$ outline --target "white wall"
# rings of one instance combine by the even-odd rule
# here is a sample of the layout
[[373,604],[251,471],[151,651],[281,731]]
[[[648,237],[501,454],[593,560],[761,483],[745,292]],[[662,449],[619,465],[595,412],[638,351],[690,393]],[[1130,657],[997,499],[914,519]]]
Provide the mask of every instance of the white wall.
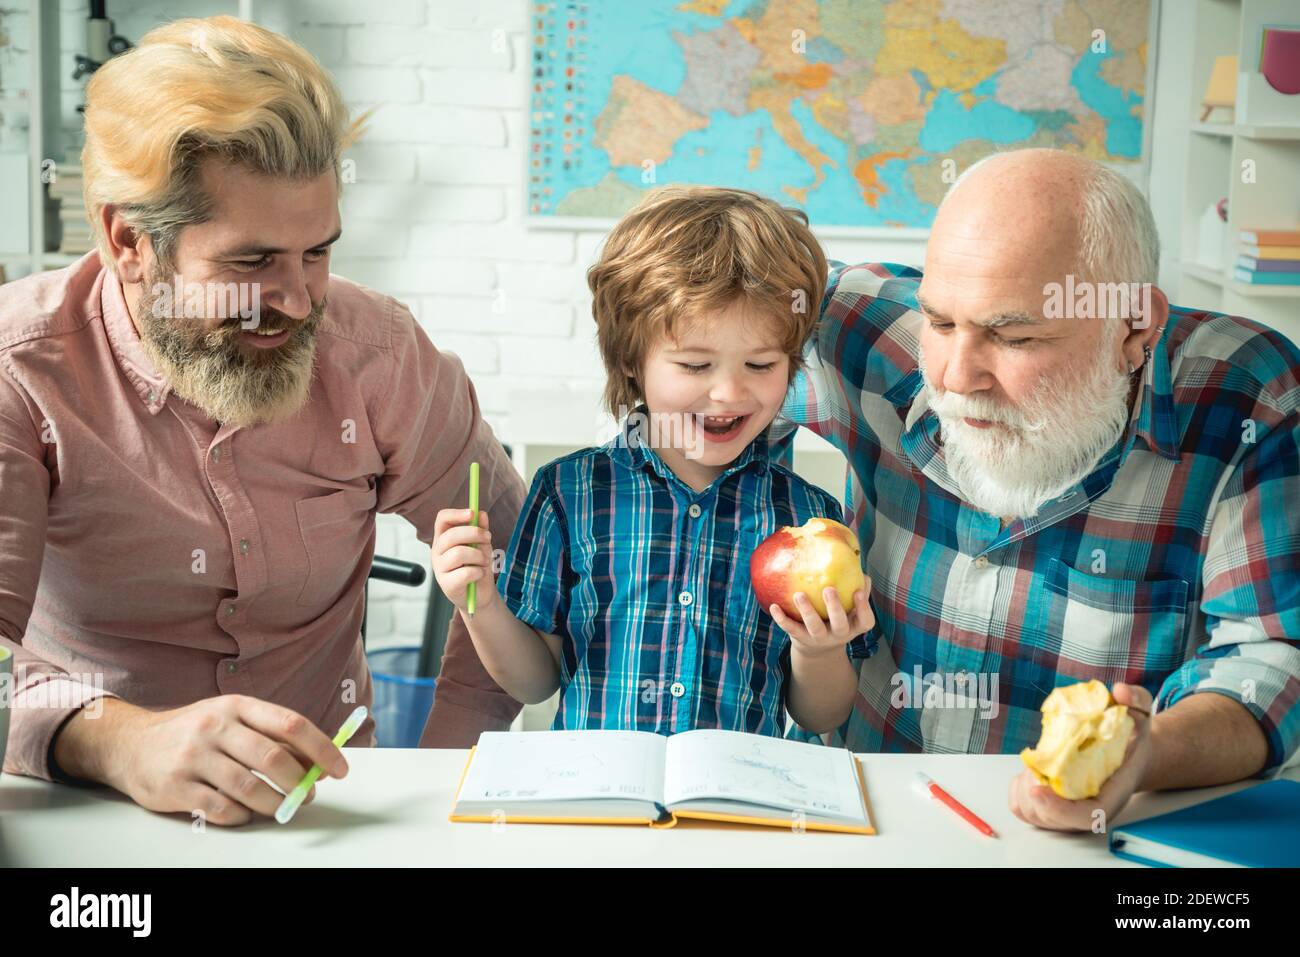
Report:
[[[256,19],[297,39],[333,73],[350,107],[378,107],[365,142],[352,152],[358,180],[343,193],[344,235],[335,252],[333,270],[403,299],[440,347],[459,353],[474,378],[485,414],[496,426],[504,425],[510,389],[599,389],[603,376],[594,348],[584,273],[597,251],[601,233],[525,230],[521,223],[526,90],[525,58],[528,0],[256,0]],[[372,585],[370,635],[381,641],[418,642],[423,623],[424,601],[411,590]],[[236,12],[236,3],[109,0],[108,9],[121,33],[134,40],[153,25],[178,16]],[[882,260],[921,264],[924,244],[913,241],[850,241],[826,240],[828,256],[847,261]],[[6,13],[0,23],[13,42],[0,50],[0,102],[27,82],[24,13]],[[1171,156],[1151,189],[1165,246],[1173,251],[1181,195],[1181,161]],[[427,562],[427,551],[404,522],[381,517],[378,552]],[[85,0],[60,0],[67,76],[84,35]],[[1186,60],[1159,44],[1160,82],[1186,83]],[[64,100],[65,125],[74,130],[81,85],[67,79]],[[0,121],[0,148],[15,148],[16,133]],[[1166,0],[1162,26],[1175,23],[1177,3]],[[1157,160],[1161,160],[1161,109],[1156,109]],[[508,40],[503,50],[493,42],[497,30]],[[1160,107],[1186,95],[1163,96]]]

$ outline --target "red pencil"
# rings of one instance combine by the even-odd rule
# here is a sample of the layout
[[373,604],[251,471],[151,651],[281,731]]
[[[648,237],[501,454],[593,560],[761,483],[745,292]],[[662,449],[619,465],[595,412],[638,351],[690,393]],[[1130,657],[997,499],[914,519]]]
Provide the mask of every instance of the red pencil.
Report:
[[978,830],[987,836],[996,837],[997,835],[989,825],[963,805],[922,772],[916,772],[916,781],[927,793],[947,806]]

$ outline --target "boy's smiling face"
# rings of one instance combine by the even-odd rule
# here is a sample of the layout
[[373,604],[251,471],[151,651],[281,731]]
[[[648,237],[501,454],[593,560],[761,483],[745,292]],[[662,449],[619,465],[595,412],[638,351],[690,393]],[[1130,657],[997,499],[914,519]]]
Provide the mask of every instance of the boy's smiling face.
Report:
[[757,313],[739,298],[728,307],[680,324],[677,337],[661,340],[648,354],[638,377],[647,407],[653,417],[673,419],[673,428],[658,430],[660,435],[672,435],[675,441],[656,443],[656,450],[677,475],[698,490],[708,486],[772,422],[782,405],[789,384],[790,360],[783,348],[775,320]]

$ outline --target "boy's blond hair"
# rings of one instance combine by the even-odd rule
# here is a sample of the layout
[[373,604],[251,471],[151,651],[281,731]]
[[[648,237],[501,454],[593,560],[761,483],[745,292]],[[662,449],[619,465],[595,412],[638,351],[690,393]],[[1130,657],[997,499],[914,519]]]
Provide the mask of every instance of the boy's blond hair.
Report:
[[642,365],[653,346],[707,312],[724,309],[739,299],[762,316],[770,318],[791,361],[790,377],[801,367],[802,348],[816,321],[827,278],[827,261],[802,212],[784,207],[750,191],[700,186],[668,186],[653,191],[612,229],[597,263],[587,273],[600,348],[607,372],[605,402],[615,417],[633,408],[645,397],[638,381]]
[[106,204],[116,205],[134,230],[149,235],[160,262],[170,262],[180,228],[206,219],[209,201],[197,186],[202,160],[213,155],[264,174],[298,180],[312,179],[332,170],[338,175],[340,153],[357,137],[360,123],[349,124],[343,100],[328,74],[305,49],[281,35],[230,16],[180,20],[151,30],[133,49],[106,62],[87,85],[83,158],[85,203],[104,265],[113,266],[100,224],[100,212]]

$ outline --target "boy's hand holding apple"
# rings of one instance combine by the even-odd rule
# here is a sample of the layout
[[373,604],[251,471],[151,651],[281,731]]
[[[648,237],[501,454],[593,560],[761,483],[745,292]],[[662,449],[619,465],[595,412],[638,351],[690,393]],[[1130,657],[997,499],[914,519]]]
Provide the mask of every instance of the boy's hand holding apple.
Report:
[[783,527],[763,541],[750,558],[751,581],[757,598],[803,653],[815,654],[842,647],[874,626],[875,619],[868,602],[870,582],[862,572],[859,543],[851,530],[837,521],[816,518],[799,527]]

